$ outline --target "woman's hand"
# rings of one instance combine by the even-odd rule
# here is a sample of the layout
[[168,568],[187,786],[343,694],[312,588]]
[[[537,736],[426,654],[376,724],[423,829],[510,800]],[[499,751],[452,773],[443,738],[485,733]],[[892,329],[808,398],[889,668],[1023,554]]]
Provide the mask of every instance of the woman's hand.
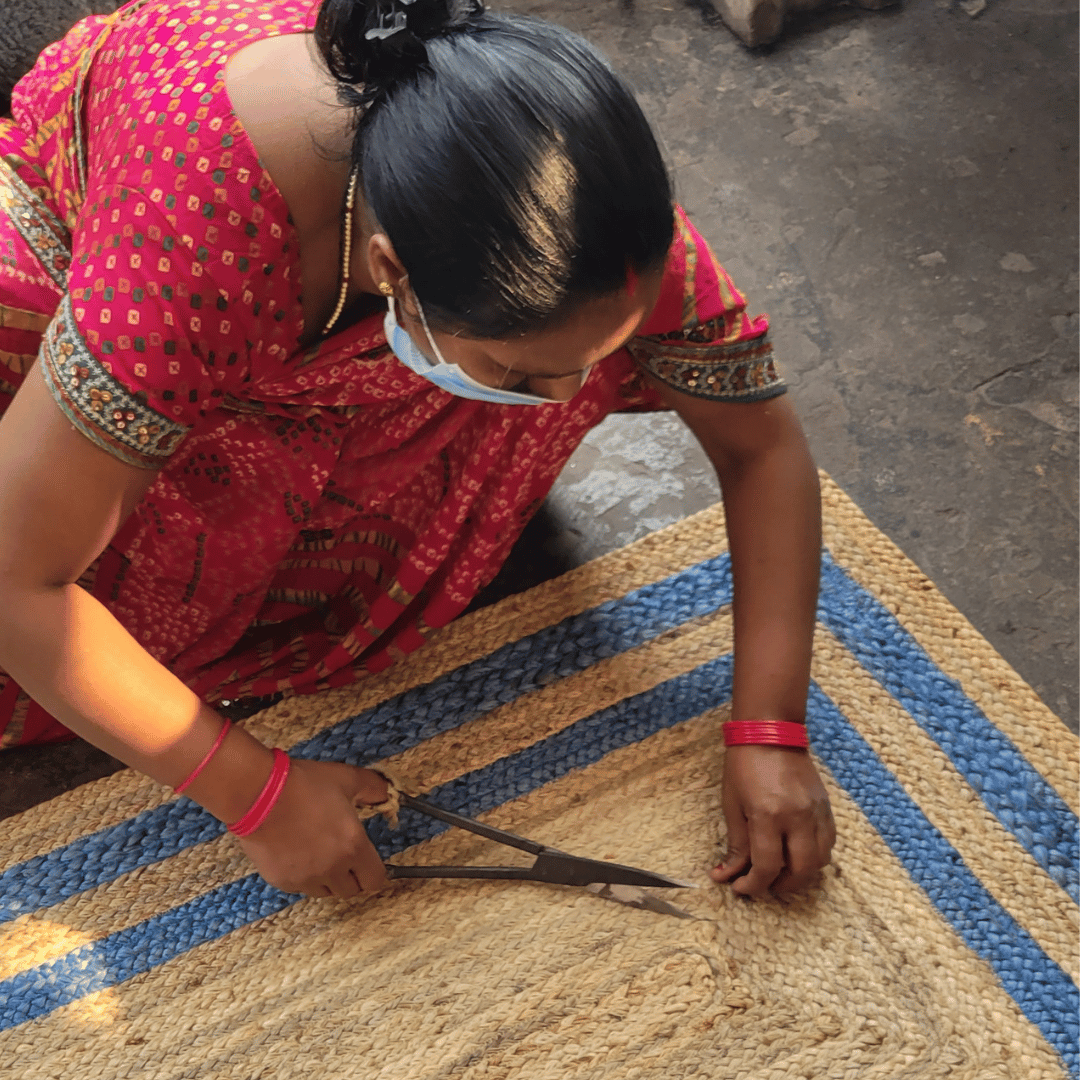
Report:
[[266,882],[289,893],[301,893],[317,897],[352,897],[381,890],[387,883],[385,869],[354,809],[359,804],[373,805],[386,800],[387,782],[374,771],[340,763],[293,759],[285,789],[264,824],[248,837],[238,842]]
[[726,751],[723,785],[723,808],[727,826],[728,851],[724,861],[710,872],[713,880],[722,883],[734,880],[733,891],[746,896],[765,897],[771,888],[774,892],[796,891],[809,886],[830,859],[836,833],[827,793],[807,751],[801,749],[754,745],[731,746]]

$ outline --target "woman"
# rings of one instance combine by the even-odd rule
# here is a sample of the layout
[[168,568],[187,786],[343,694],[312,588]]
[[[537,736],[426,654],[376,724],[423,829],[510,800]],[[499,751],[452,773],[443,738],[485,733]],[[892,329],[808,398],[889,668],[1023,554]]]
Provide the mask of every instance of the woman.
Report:
[[[225,723],[212,704],[225,698],[318,691],[382,669],[460,613],[495,572],[583,434],[613,409],[671,407],[689,424],[718,470],[727,509],[736,584],[734,718],[803,722],[821,540],[816,473],[770,358],[765,319],[748,318],[741,298],[673,200],[656,144],[629,90],[583,39],[538,21],[486,14],[478,0],[326,0],[322,3],[136,0],[112,17],[86,20],[44,55],[13,95],[13,122],[0,126],[0,354],[4,359],[0,429],[0,715],[8,745],[77,733],[137,769],[186,793],[231,827],[263,878],[286,890],[343,897],[381,887],[384,871],[352,808],[384,797],[378,775],[340,763],[292,761]],[[805,750],[753,743],[728,750],[724,777],[729,856],[712,874],[748,896],[805,885],[827,860],[835,836],[823,787]]]

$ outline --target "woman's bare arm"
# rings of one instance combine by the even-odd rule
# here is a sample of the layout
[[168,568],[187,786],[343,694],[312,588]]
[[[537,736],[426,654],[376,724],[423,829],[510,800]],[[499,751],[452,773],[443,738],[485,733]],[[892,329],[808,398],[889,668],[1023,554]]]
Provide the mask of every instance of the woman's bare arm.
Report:
[[[76,733],[140,771],[171,787],[180,783],[201,760],[220,732],[222,719],[172,673],[150,656],[102,604],[74,582],[102,551],[154,481],[155,474],[125,464],[98,448],[71,426],[49,394],[39,368],[33,368],[0,422],[0,666],[49,712]],[[285,791],[264,827],[241,843],[265,878],[283,888],[317,894],[350,895],[382,885],[383,869],[352,808],[353,801],[379,802],[386,788],[375,775],[343,764],[296,762]],[[186,793],[224,822],[240,819],[256,799],[272,767],[271,751],[240,728],[233,728],[209,766]]]
[[[817,474],[798,419],[784,397],[753,403],[722,403],[695,398],[654,383],[664,399],[690,427],[715,467],[722,488],[733,568],[735,657],[732,718],[804,721],[810,670],[821,551],[820,497]],[[836,833],[825,791],[807,753],[786,748],[741,746],[730,748],[725,755],[724,810],[728,828],[728,853],[724,863],[712,873],[718,882],[734,880],[737,892],[761,896],[771,888],[794,889],[806,886],[829,858]]]
[[821,522],[818,478],[800,424],[786,398],[778,397],[755,403],[718,403],[667,390],[666,398],[699,440],[717,472],[723,494],[734,575],[736,652],[733,703],[733,716],[799,720],[804,718],[820,567]]
[[[74,583],[98,555],[156,478],[155,472],[127,465],[94,445],[70,425],[48,392],[39,367],[34,366],[0,423],[0,636],[0,665],[41,705],[72,730],[128,764],[166,784],[177,785],[199,761],[216,736],[221,721],[183,683],[142,649],[106,608]],[[270,768],[269,752],[253,740],[246,747],[230,739],[231,780],[200,793],[208,810],[230,821],[240,817],[257,794]]]

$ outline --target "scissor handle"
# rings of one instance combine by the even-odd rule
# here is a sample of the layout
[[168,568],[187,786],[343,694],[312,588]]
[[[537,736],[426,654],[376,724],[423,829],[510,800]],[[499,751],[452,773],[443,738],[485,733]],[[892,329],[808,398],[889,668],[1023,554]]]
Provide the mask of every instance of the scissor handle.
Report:
[[474,819],[457,814],[417,797],[401,793],[400,798],[401,805],[418,811],[426,815],[492,840],[537,855],[545,849],[544,845],[517,835],[479,822]]
[[385,869],[389,879],[422,878],[493,879],[535,880],[535,871],[530,867],[434,866],[405,866],[386,863]]
[[528,867],[415,866],[385,865],[390,878],[440,878],[529,880],[568,885],[585,885],[599,882],[640,886],[685,887],[685,883],[633,867],[570,855],[521,836],[493,827],[445,809],[420,798],[401,793],[400,804],[451,825],[537,856],[534,866]]

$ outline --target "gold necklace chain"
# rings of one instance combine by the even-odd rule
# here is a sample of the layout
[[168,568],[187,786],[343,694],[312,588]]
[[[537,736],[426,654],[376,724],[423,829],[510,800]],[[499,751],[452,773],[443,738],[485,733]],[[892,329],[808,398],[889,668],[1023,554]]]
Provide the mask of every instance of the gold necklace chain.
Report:
[[345,201],[342,235],[342,261],[340,273],[340,287],[336,306],[332,315],[322,330],[322,336],[327,336],[339,319],[345,307],[350,277],[352,247],[353,219],[359,172],[358,166],[354,166],[350,172]]

